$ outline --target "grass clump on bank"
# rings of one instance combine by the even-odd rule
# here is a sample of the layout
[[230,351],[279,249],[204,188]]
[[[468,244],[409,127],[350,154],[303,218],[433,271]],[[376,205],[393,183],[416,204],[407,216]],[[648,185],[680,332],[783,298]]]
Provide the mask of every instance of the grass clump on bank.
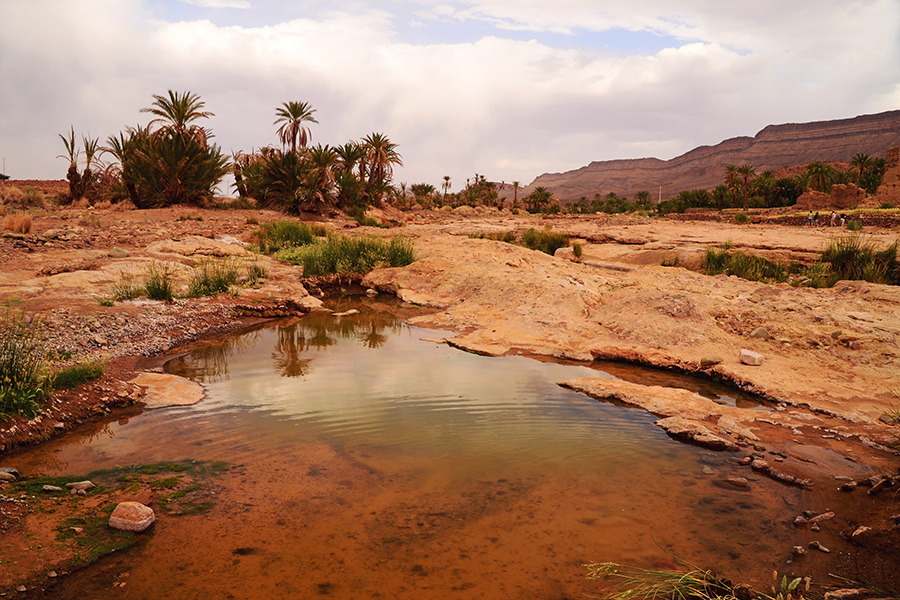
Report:
[[187,296],[193,298],[212,296],[231,291],[231,288],[239,282],[240,277],[237,263],[233,260],[226,259],[220,261],[204,260],[195,268],[190,280]]
[[9,310],[0,322],[0,415],[15,415],[20,414],[32,418],[40,413],[39,402],[49,394],[51,388],[43,373],[45,361],[45,349],[39,321],[28,322],[23,314]]
[[322,243],[284,250],[276,255],[278,259],[302,266],[304,277],[322,276],[332,274],[362,274],[377,268],[406,266],[416,260],[413,242],[400,236],[395,237],[387,242],[379,238],[363,237],[353,238],[337,236],[333,237]]
[[497,232],[472,234],[468,237],[476,239],[490,239],[507,243],[521,245],[532,250],[540,251],[553,256],[557,249],[569,246],[570,236],[561,232],[553,231],[549,226],[542,230],[530,228],[519,235],[514,230]]
[[798,263],[786,264],[779,261],[771,261],[759,256],[749,255],[739,251],[730,252],[731,245],[727,244],[721,248],[707,248],[704,259],[703,271],[710,275],[724,274],[737,276],[747,280],[774,283],[788,282],[795,286],[823,288],[830,287],[843,280],[861,280],[879,284],[900,285],[900,263],[897,258],[900,241],[881,249],[874,241],[865,239],[857,233],[833,237],[819,260],[807,266]]
[[102,377],[105,371],[105,366],[99,362],[86,362],[77,364],[57,372],[52,377],[52,385],[54,389],[74,389],[87,382]]
[[260,251],[266,254],[273,254],[285,249],[295,247],[300,247],[316,243],[316,238],[326,236],[328,232],[324,226],[308,224],[291,220],[282,220],[263,224],[254,234],[257,240]]

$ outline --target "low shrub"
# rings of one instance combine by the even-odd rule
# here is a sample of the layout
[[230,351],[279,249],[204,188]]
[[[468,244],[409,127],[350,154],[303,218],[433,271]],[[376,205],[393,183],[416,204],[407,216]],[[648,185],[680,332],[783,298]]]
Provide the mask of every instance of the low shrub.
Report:
[[46,353],[39,321],[28,322],[23,314],[10,311],[0,321],[0,415],[12,415],[21,414],[31,419],[40,412],[39,403],[49,393],[49,386],[43,374]]
[[144,285],[144,289],[148,297],[153,300],[159,300],[171,303],[174,298],[174,293],[173,270],[170,264],[164,263],[160,264],[154,262],[149,265],[147,269],[147,277]]
[[88,381],[102,377],[105,371],[104,364],[97,362],[90,362],[77,364],[57,372],[52,377],[52,386],[56,389],[74,389]]
[[[572,245],[572,247],[574,256],[579,260],[583,255],[583,247],[581,243],[577,242]],[[676,261],[677,264],[677,258]]]
[[333,237],[323,243],[287,250],[277,254],[277,258],[302,266],[304,277],[321,276],[331,274],[342,274],[365,273],[376,268],[405,266],[416,260],[413,242],[398,235],[387,242],[379,238],[361,237],[357,238]]
[[25,234],[30,233],[32,226],[32,218],[30,215],[22,213],[14,213],[4,217],[3,222],[3,229],[17,233]]
[[746,224],[750,223],[750,218],[748,214],[744,213],[737,213],[734,218],[734,222],[737,224]]
[[863,228],[862,222],[859,220],[848,220],[845,225],[845,229],[852,231],[861,231]]
[[538,250],[548,254],[553,255],[557,249],[568,246],[569,242],[569,236],[563,233],[553,231],[548,228],[541,230],[530,228],[522,234],[522,244],[532,250]]
[[471,239],[488,239],[513,244],[517,243],[518,239],[516,232],[512,230],[496,232],[482,232],[468,235]]
[[758,256],[749,255],[739,251],[730,253],[725,249],[707,248],[704,259],[704,271],[710,275],[725,274],[732,275],[753,281],[774,282],[782,282],[787,281],[790,269],[780,262],[774,262]]
[[258,258],[256,258],[246,266],[246,285],[251,286],[255,286],[259,284],[268,277],[269,273],[268,268],[260,262]]
[[187,296],[193,298],[213,296],[226,292],[230,292],[232,286],[238,283],[239,277],[237,262],[231,258],[222,260],[204,260],[195,268],[190,280]]

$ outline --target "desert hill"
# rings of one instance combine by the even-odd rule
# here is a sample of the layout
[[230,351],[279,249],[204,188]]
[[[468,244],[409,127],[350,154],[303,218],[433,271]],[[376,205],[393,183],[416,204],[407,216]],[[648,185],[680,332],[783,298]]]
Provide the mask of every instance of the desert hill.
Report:
[[725,166],[729,164],[751,164],[757,174],[816,161],[849,161],[857,152],[883,158],[888,148],[900,145],[900,109],[881,113],[840,120],[774,125],[767,126],[753,137],[735,137],[713,146],[702,146],[669,160],[649,158],[598,161],[573,171],[540,175],[528,186],[527,191],[537,186],[545,186],[560,200],[576,200],[582,196],[590,198],[599,193],[604,195],[611,192],[630,197],[640,190],[648,190],[656,200],[662,185],[662,199],[674,197],[681,190],[703,188],[709,189],[723,183]]

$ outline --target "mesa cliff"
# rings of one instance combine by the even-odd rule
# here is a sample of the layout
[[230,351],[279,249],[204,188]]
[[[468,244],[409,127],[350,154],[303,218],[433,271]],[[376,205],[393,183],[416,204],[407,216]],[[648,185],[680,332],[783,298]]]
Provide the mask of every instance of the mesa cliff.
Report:
[[631,198],[638,191],[647,190],[656,200],[662,185],[662,199],[672,198],[682,190],[702,188],[709,189],[723,183],[725,166],[729,164],[751,164],[758,174],[786,167],[818,161],[848,161],[858,152],[878,158],[883,157],[889,148],[900,145],[900,109],[881,113],[840,120],[774,125],[767,126],[753,137],[735,137],[713,146],[702,146],[669,160],[654,158],[627,159],[593,162],[579,169],[565,172],[539,175],[526,189],[544,186],[560,200],[576,200],[582,196],[592,197],[598,193],[605,195],[610,192]]

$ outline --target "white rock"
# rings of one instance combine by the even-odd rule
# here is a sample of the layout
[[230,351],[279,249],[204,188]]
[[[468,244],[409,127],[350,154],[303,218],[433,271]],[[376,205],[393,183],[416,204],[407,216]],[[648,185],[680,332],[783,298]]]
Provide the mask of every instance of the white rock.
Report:
[[152,509],[140,503],[131,501],[126,501],[118,504],[111,514],[109,521],[110,528],[128,531],[140,532],[145,530],[155,522],[155,514]]
[[764,360],[764,356],[758,353],[745,349],[741,349],[739,359],[741,363],[752,366],[760,366]]

